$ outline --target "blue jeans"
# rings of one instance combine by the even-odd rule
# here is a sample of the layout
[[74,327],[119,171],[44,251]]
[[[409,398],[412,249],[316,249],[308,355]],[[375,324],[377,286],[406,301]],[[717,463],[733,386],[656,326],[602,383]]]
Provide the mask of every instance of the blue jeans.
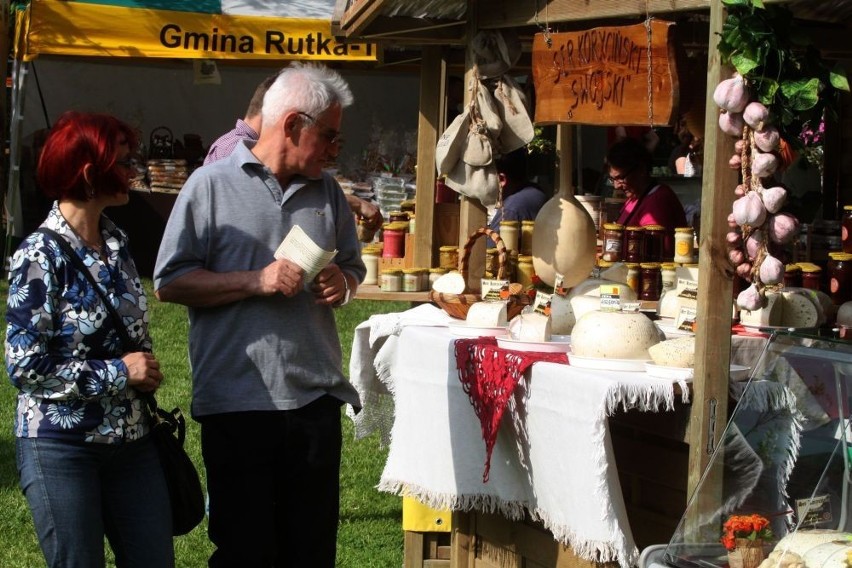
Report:
[[208,561],[209,568],[267,568],[276,567],[299,568],[334,568],[339,514],[339,474],[342,437],[339,399],[326,395],[302,408],[284,411],[235,412],[201,417],[202,451],[206,468],[209,503],[209,538],[217,548]]
[[74,443],[48,438],[18,438],[16,444],[20,485],[29,503],[39,541],[49,567],[64,567],[96,568],[104,566],[104,535],[108,539],[119,567],[157,568],[174,566],[170,505],[164,478],[155,447],[149,437],[139,441],[117,445],[93,443]]

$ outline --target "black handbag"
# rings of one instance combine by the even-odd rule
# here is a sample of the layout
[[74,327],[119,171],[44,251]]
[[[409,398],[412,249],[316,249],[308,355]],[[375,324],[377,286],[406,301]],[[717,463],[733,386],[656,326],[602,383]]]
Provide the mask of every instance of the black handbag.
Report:
[[[205,500],[198,472],[184,448],[186,423],[183,415],[178,407],[169,412],[160,409],[153,394],[140,394],[146,403],[151,419],[151,434],[159,455],[168,488],[172,514],[172,533],[177,536],[187,534],[201,522],[205,514]],[[118,313],[70,245],[61,235],[50,229],[39,228],[38,231],[52,237],[74,265],[87,279],[102,298],[115,325],[125,351],[139,350],[129,334]]]

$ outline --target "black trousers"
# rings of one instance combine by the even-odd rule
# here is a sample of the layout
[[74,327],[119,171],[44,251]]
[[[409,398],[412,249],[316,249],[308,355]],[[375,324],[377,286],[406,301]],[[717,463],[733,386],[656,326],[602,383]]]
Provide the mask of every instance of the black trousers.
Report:
[[236,567],[334,568],[339,511],[339,475],[342,438],[340,412],[341,401],[331,396],[324,396],[305,407],[289,411],[240,412],[206,416],[201,419],[202,451],[207,474],[209,501],[209,536],[216,549],[208,561],[211,568]]

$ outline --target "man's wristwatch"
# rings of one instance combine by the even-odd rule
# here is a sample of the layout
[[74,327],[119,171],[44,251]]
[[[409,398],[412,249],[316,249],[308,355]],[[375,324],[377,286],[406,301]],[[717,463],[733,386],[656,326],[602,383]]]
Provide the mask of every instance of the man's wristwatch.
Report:
[[345,275],[343,275],[344,287],[345,285],[345,291],[343,299],[336,304],[335,307],[340,307],[344,306],[350,302],[351,296],[351,289],[347,279]]

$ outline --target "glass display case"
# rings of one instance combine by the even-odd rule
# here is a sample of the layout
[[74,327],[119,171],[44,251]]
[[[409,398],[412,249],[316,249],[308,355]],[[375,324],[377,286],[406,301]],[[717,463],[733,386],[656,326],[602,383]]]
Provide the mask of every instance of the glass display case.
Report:
[[[755,568],[766,558],[763,568],[779,565],[780,551],[797,552],[806,568],[847,567],[847,552],[852,559],[852,543],[842,531],[852,530],[848,516],[850,480],[850,394],[852,390],[852,344],[838,339],[804,335],[790,331],[774,331],[745,383],[731,383],[731,395],[737,400],[725,430],[670,542],[643,552],[642,568],[660,565],[681,568]],[[835,548],[817,551],[817,545],[831,542]]]

